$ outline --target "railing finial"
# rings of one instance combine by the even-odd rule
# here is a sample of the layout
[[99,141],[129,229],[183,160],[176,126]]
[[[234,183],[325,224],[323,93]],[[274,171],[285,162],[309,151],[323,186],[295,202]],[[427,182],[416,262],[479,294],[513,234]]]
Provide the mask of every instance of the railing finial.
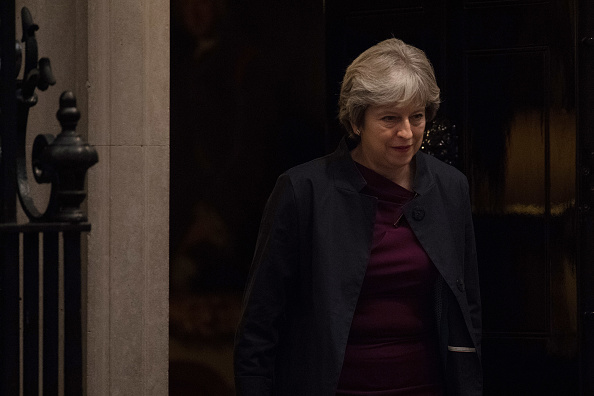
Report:
[[57,117],[62,127],[61,133],[55,137],[50,134],[39,134],[33,143],[32,167],[35,180],[39,183],[51,183],[50,199],[47,209],[43,212],[38,211],[31,196],[25,158],[27,123],[29,108],[37,103],[36,89],[44,90],[55,83],[49,59],[45,58],[37,59],[37,44],[35,33],[39,28],[34,22],[28,9],[24,6],[22,10],[23,30],[23,40],[25,44],[25,70],[23,80],[17,83],[17,129],[18,143],[16,160],[18,195],[24,211],[31,221],[81,222],[88,220],[80,207],[86,196],[84,185],[87,170],[98,161],[98,155],[93,147],[83,142],[76,132],[77,124],[80,118],[80,113],[76,106],[76,99],[73,93],[69,91],[62,93]]

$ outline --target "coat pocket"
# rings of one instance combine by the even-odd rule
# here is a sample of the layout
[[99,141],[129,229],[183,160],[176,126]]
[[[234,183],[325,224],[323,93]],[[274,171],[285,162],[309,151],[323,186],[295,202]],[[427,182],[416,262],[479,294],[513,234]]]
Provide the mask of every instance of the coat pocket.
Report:
[[453,352],[461,352],[463,353],[476,352],[476,348],[472,347],[453,346],[448,345],[448,351]]

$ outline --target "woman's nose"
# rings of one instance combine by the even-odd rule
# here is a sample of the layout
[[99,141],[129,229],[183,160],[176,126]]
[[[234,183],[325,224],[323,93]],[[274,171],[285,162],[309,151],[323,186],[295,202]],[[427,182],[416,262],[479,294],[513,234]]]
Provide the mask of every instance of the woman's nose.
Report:
[[409,120],[405,119],[401,124],[396,134],[400,137],[404,138],[408,138],[412,137],[412,130],[411,125]]

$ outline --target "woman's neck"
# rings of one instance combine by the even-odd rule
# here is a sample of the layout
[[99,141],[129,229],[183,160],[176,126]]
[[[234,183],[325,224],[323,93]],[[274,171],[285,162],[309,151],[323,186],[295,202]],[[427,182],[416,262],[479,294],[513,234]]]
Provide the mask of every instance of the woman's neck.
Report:
[[397,167],[385,167],[377,166],[373,161],[369,161],[363,154],[359,146],[351,151],[351,156],[353,160],[379,174],[406,189],[413,192],[413,184],[416,165],[414,159],[409,163],[405,165]]

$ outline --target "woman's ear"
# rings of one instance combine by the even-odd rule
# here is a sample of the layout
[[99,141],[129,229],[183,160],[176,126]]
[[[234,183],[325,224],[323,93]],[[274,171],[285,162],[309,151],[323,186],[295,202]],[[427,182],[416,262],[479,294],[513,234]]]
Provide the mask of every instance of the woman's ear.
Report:
[[353,131],[353,133],[359,136],[360,136],[360,130],[355,123],[351,121],[351,127]]

